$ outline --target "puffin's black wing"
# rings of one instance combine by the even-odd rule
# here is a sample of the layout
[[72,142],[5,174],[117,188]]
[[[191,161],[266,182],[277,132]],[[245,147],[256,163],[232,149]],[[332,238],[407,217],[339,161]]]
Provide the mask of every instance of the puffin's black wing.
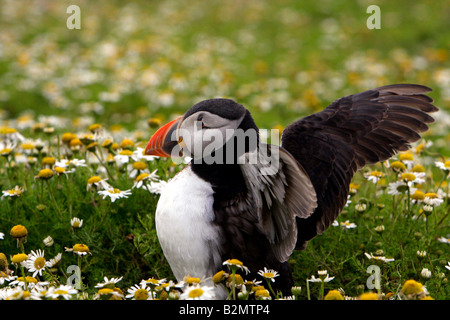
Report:
[[[311,215],[316,207],[316,195],[313,186],[306,173],[290,154],[278,146],[262,144],[260,148],[266,149],[268,153],[262,152],[258,161],[252,162],[248,157],[248,153],[244,155],[243,163],[240,167],[245,183],[244,191],[240,192],[234,197],[225,201],[215,201],[214,206],[216,221],[222,228],[223,234],[226,238],[227,247],[224,251],[225,256],[241,259],[254,273],[266,267],[278,269],[280,264],[288,259],[295,247],[297,238],[297,226],[294,220],[298,217],[306,218]],[[264,156],[265,160],[261,161]]]
[[318,207],[309,218],[297,218],[298,234],[296,249],[304,249],[308,241],[329,227],[346,204],[350,182],[355,172],[367,164],[371,164],[388,159],[397,152],[407,150],[411,143],[420,139],[419,133],[428,130],[427,123],[431,123],[435,120],[426,113],[438,111],[432,104],[432,99],[424,94],[432,91],[428,87],[410,84],[397,84],[377,88],[338,99],[322,111],[297,121],[286,127],[282,134],[282,145],[301,165],[307,173],[316,190]]

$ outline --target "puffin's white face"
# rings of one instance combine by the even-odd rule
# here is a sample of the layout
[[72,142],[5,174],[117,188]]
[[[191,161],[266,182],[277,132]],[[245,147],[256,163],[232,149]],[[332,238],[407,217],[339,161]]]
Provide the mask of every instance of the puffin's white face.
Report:
[[173,133],[176,133],[176,140],[182,149],[183,156],[187,156],[196,159],[202,159],[210,156],[212,152],[219,149],[223,146],[233,137],[234,133],[238,128],[244,117],[245,113],[239,118],[234,120],[227,119],[207,111],[199,111],[190,115],[179,123],[177,130]]

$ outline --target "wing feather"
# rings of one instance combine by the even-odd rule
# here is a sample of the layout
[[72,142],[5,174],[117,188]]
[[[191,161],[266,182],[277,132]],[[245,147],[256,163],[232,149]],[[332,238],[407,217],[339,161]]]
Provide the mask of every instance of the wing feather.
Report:
[[425,94],[432,90],[428,87],[412,84],[396,84],[377,88],[341,98],[335,101],[322,111],[299,120],[285,128],[282,135],[282,146],[297,160],[307,173],[313,184],[317,195],[317,207],[312,215],[306,218],[297,218],[298,234],[296,249],[304,249],[308,241],[328,228],[346,204],[349,185],[355,172],[364,166],[388,159],[397,152],[407,150],[411,143],[420,139],[420,134],[428,129],[428,124],[435,120],[427,113],[439,110],[432,104],[433,100]]

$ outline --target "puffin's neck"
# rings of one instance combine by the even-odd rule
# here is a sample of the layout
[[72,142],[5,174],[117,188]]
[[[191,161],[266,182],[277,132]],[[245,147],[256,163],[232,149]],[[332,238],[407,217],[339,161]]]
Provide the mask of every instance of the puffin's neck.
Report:
[[[210,182],[215,192],[215,198],[226,200],[232,198],[237,194],[245,190],[246,190],[246,184],[238,160],[240,156],[236,147],[239,142],[234,139],[237,137],[233,137],[234,141],[230,141],[217,151],[217,155],[223,160],[218,162],[204,161],[197,162],[194,160],[191,162],[192,170],[200,177],[204,180]],[[249,111],[246,109],[246,113],[238,129],[246,130],[255,130],[256,134],[256,146],[258,149],[259,141],[259,131]],[[253,144],[245,140],[245,147],[243,152],[249,152]],[[228,155],[226,154],[231,151],[232,155]]]
[[194,173],[204,180],[210,183],[215,193],[214,197],[218,200],[227,200],[232,198],[237,194],[245,190],[246,189],[245,182],[241,169],[239,164],[216,164],[196,163],[192,162],[191,167]]

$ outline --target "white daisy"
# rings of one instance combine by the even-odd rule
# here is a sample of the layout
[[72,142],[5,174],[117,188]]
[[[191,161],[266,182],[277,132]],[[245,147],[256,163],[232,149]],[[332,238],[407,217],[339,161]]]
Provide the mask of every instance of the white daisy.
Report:
[[383,256],[375,256],[371,253],[364,253],[368,259],[373,260],[381,261],[386,262],[392,262],[396,260],[392,258],[387,258]]
[[29,272],[33,273],[32,277],[36,277],[38,273],[41,277],[43,271],[48,264],[44,257],[44,251],[39,249],[36,251],[31,251],[25,264],[25,266],[28,270]]
[[366,178],[370,181],[375,184],[378,183],[378,182],[384,174],[381,172],[377,171],[373,171],[366,174],[365,175]]
[[104,282],[102,283],[96,283],[98,284],[94,287],[97,288],[109,288],[113,289],[119,281],[121,281],[123,277],[117,278],[112,278],[108,279],[105,275],[104,280]]
[[274,270],[270,269],[268,269],[265,267],[264,266],[264,270],[259,270],[258,273],[260,275],[264,278],[273,282],[275,282],[275,277],[279,276],[278,272]]
[[411,187],[415,184],[423,184],[425,181],[424,176],[425,178],[426,173],[424,172],[407,172],[399,174],[399,178],[402,180],[410,187]]
[[223,261],[223,265],[227,265],[230,269],[237,268],[243,270],[248,274],[250,271],[240,260],[236,259],[229,259],[224,262]]
[[117,166],[121,167],[123,165],[128,163],[132,157],[134,155],[132,151],[125,149],[121,151],[118,154],[114,156],[114,160],[116,161]]
[[[404,181],[400,180],[395,182],[389,183],[388,188],[388,194],[393,195],[406,194],[408,190],[408,186]],[[412,194],[417,190],[414,188],[410,188],[412,189],[409,189],[411,194]]]
[[441,236],[443,237],[439,237],[437,240],[442,243],[445,243],[450,244],[450,238],[448,238]]
[[352,229],[357,227],[357,225],[356,224],[352,222],[351,224],[348,219],[344,222],[340,222],[340,226],[345,229]]
[[215,290],[213,287],[207,286],[193,285],[195,286],[190,286],[186,288],[182,294],[180,296],[180,300],[215,300]]
[[95,188],[99,190],[105,190],[111,187],[108,182],[107,183],[108,178],[102,178],[98,176],[94,176],[88,179],[87,187],[87,191],[91,190],[91,189]]
[[446,171],[450,171],[450,160],[445,162],[437,161],[436,160],[435,165],[442,170]]
[[103,199],[107,198],[108,196],[111,200],[111,202],[115,202],[117,199],[124,198],[128,198],[129,195],[131,195],[131,190],[127,190],[123,191],[119,189],[111,187],[106,190],[102,190],[98,191],[98,194],[103,195]]
[[54,244],[54,240],[51,236],[47,236],[43,241],[44,245],[48,247],[50,247]]
[[53,268],[55,266],[61,261],[62,257],[62,253],[58,253],[56,256],[48,261],[48,266],[49,268]]
[[0,239],[3,240],[4,238],[4,233],[0,232]]
[[1,198],[8,197],[14,198],[18,197],[23,193],[24,189],[25,188],[20,188],[19,186],[15,186],[15,188],[10,190],[2,190],[3,195],[2,196]]
[[131,158],[135,161],[142,161],[140,160],[152,161],[157,158],[160,158],[156,156],[153,156],[145,155],[145,149],[143,148],[137,147],[136,149],[131,156]]
[[8,274],[2,271],[0,271],[0,285],[2,285],[6,282],[5,281],[9,282],[13,281],[17,279],[17,276],[14,276],[12,275],[13,271],[11,271],[11,274]]
[[137,176],[136,178],[133,186],[132,189],[137,188],[142,188],[147,189],[146,187],[146,183],[143,182],[146,182],[157,181],[159,177],[158,176],[156,173],[158,171],[156,170],[151,173],[144,172]]
[[437,194],[431,193],[426,193],[425,196],[424,203],[431,206],[436,207],[441,205],[444,201],[443,199],[439,198]]
[[160,180],[158,181],[152,181],[148,184],[145,186],[143,186],[143,188],[148,190],[152,193],[157,194],[161,194],[164,190],[167,187],[168,183],[167,181]]
[[81,228],[83,224],[83,220],[76,217],[75,217],[73,218],[72,218],[70,222],[72,227],[75,228]]
[[319,277],[320,278],[316,278],[313,274],[310,279],[307,279],[308,282],[326,282],[324,283],[332,281],[335,277],[329,277],[328,273],[324,279],[323,279]]
[[126,298],[130,298],[133,300],[151,300],[155,297],[155,292],[152,299],[151,293],[151,289],[144,283],[139,284],[141,285],[137,285],[137,284],[133,286],[127,290],[128,294],[127,296],[126,294]]
[[45,295],[45,297],[51,298],[54,299],[59,299],[70,300],[73,296],[74,295],[78,293],[78,290],[69,285],[61,285],[58,287],[53,287],[49,288],[49,289]]
[[72,165],[75,167],[87,167],[86,160],[84,159],[77,159],[75,158],[70,160],[66,159],[63,159],[55,163],[55,166],[63,168],[66,168],[70,166],[68,165]]

